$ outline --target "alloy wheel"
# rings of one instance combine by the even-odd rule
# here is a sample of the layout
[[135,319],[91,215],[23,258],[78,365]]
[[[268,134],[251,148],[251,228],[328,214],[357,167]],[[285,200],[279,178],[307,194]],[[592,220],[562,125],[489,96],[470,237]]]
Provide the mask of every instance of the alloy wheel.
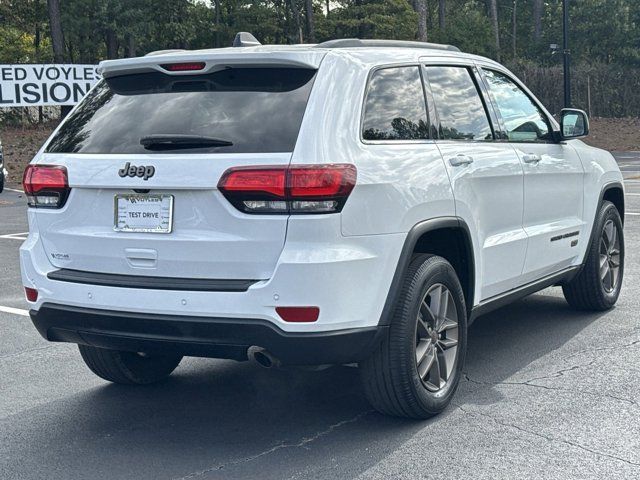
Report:
[[621,255],[620,242],[620,238],[617,227],[612,220],[608,220],[604,225],[601,237],[599,253],[600,267],[600,276],[604,290],[608,293],[614,292],[618,286],[620,274]]
[[416,364],[419,376],[424,386],[431,392],[436,392],[444,388],[454,371],[458,355],[458,335],[459,331],[458,312],[453,296],[447,287],[441,284],[435,284],[428,289],[421,302],[417,320],[416,347]]

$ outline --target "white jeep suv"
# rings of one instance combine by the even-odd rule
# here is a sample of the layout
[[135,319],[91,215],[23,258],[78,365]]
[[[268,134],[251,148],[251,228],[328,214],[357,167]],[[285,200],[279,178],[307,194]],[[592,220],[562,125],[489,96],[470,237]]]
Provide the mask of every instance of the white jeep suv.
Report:
[[102,62],[102,79],[56,130],[25,171],[24,188],[29,200],[29,237],[20,249],[22,276],[35,327],[47,340],[77,343],[88,368],[107,381],[140,385],[166,378],[185,355],[257,361],[263,365],[359,364],[366,396],[380,412],[422,419],[444,410],[456,390],[464,363],[468,325],[479,315],[551,285],[561,285],[571,306],[600,311],[614,306],[620,292],[624,265],[622,176],[612,155],[576,140],[589,132],[586,115],[578,110],[563,110],[559,125],[528,89],[501,64],[442,45],[391,41],[337,40],[315,45],[263,46],[241,33],[233,47],[213,50],[163,52],[139,58]]

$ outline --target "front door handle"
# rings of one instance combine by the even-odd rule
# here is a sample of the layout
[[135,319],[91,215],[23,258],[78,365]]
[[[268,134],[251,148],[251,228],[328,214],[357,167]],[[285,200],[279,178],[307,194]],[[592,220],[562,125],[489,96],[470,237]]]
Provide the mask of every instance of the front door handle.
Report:
[[532,163],[536,164],[542,160],[541,156],[537,154],[524,154],[522,158],[525,163]]
[[470,156],[462,154],[459,154],[455,156],[450,158],[449,157],[449,162],[452,166],[456,167],[457,166],[467,165],[473,163],[474,159]]

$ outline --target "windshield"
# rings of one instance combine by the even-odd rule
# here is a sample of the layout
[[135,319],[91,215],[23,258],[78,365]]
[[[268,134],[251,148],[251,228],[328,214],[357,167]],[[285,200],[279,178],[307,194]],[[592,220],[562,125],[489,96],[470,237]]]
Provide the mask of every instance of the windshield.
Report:
[[158,72],[121,76],[103,80],[93,89],[64,123],[49,144],[46,151],[50,153],[109,153],[120,154],[169,152],[172,147],[156,150],[145,149],[141,142],[143,138],[156,135],[173,136],[183,135],[213,137],[225,141],[196,144],[190,149],[176,143],[175,150],[184,153],[268,153],[293,151],[316,70],[297,68],[227,68],[210,74],[174,76]]

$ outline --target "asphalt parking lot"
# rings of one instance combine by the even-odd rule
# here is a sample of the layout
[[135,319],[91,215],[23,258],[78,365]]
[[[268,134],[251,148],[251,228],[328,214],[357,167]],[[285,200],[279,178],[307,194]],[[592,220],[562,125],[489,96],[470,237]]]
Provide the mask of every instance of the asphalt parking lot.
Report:
[[316,371],[262,369],[254,364],[187,358],[166,383],[148,387],[121,387],[101,381],[84,366],[74,345],[45,343],[25,315],[17,252],[26,231],[25,198],[19,191],[6,191],[0,195],[0,479],[222,479],[251,478],[269,479],[508,478],[640,478],[640,186],[640,152],[617,155],[627,180],[626,265],[623,293],[616,308],[603,314],[584,314],[570,310],[558,288],[548,289],[477,320],[471,328],[465,377],[449,410],[433,420],[418,422],[385,417],[372,411],[359,391],[356,369],[345,367]]

